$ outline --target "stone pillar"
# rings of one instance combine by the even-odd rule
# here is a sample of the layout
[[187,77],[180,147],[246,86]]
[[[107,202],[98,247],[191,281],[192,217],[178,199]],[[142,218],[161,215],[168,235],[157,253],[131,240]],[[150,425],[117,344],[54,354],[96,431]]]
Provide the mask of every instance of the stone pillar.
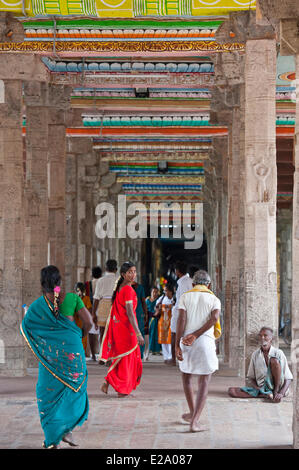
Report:
[[66,233],[65,178],[66,172],[66,112],[69,106],[70,88],[58,85],[49,85],[49,95],[48,122],[48,138],[49,142],[48,155],[48,185],[49,207],[49,229],[48,264],[56,265],[60,271],[63,279],[65,275],[65,255]]
[[95,165],[95,160],[92,154],[92,147],[90,139],[80,138],[69,138],[67,147],[68,151],[67,156],[67,160],[68,170],[66,174],[66,178],[67,228],[66,261],[66,282],[69,289],[73,290],[75,282],[84,282],[90,278],[89,272],[91,267],[92,253],[92,249],[90,241],[92,237],[93,228],[93,217],[89,215],[93,211],[92,202],[92,187],[96,179],[97,171],[95,171],[95,175],[89,175],[87,169],[91,165]]
[[[0,351],[0,375],[21,376],[26,373],[26,363],[23,340],[19,332],[19,328],[22,317],[24,265],[24,216],[25,212],[24,195],[24,171],[22,129],[22,82],[18,80],[2,80],[3,91],[0,103],[0,187],[1,197],[0,220]],[[2,72],[0,68],[0,79]]]
[[47,265],[48,257],[48,176],[47,172],[48,154],[48,119],[47,84],[38,82],[25,82],[24,87],[24,96],[26,107],[26,172],[25,185],[26,215],[24,237],[25,235],[25,261],[24,284],[24,302],[28,305],[39,296],[41,292],[40,279],[40,272],[41,268]]
[[[220,234],[223,238],[223,253],[222,264],[226,271],[222,273],[223,285],[223,302],[222,306],[223,318],[223,349],[224,361],[240,375],[245,376],[244,357],[244,310],[241,306],[243,294],[242,287],[242,271],[240,267],[243,255],[242,246],[243,242],[242,238],[244,230],[242,227],[244,223],[241,216],[243,206],[242,202],[244,198],[240,188],[244,187],[244,174],[241,170],[244,165],[244,103],[244,56],[234,53],[216,55],[214,60],[215,68],[215,82],[216,86],[213,90],[211,106],[211,122],[228,126],[228,140],[226,145],[222,144],[222,178],[226,183],[221,197],[222,213],[222,223],[225,234]],[[227,203],[223,204],[226,197]]]
[[75,284],[77,281],[77,258],[78,254],[77,245],[77,227],[78,221],[77,198],[77,184],[78,180],[77,175],[78,168],[77,163],[77,155],[74,153],[67,152],[66,157],[66,181],[65,185],[66,191],[65,197],[66,205],[66,234],[65,257],[65,287],[67,292],[72,292]]
[[277,216],[277,228],[278,248],[280,281],[280,288],[279,311],[284,313],[284,319],[291,317],[292,307],[292,209],[279,209]]
[[276,204],[277,182],[276,157],[276,104],[275,100],[276,54],[276,42],[273,38],[263,40],[248,40],[246,44],[245,84],[245,165],[244,264],[245,312],[245,353],[247,366],[252,352],[257,346],[256,335],[260,328],[265,325],[271,327],[274,331],[274,336],[277,340],[278,325],[276,250]]
[[244,350],[245,326],[244,296],[243,283],[244,279],[241,267],[244,255],[244,193],[239,189],[244,187],[244,125],[244,85],[240,83],[235,90],[238,97],[238,106],[235,106],[232,111],[232,122],[230,127],[229,146],[228,190],[229,196],[228,221],[228,234],[226,260],[227,265],[226,278],[226,305],[228,309],[226,318],[230,325],[229,340],[229,365],[241,376],[245,376]]
[[299,266],[299,44],[297,44],[296,67],[296,116],[295,139],[294,166],[295,166],[294,179],[293,204],[293,219],[292,254],[292,369],[294,377],[293,390],[293,401],[294,405],[293,424],[294,448],[299,449],[299,290],[298,286]]
[[[276,48],[275,31],[269,23],[262,26],[257,24],[255,12],[247,12],[230,13],[228,20],[223,23],[216,33],[216,40],[220,42],[233,40],[246,43],[245,56],[245,84],[244,95],[245,109],[243,113],[245,126],[244,135],[239,135],[241,162],[240,160],[239,187],[241,191],[239,215],[240,219],[239,240],[240,257],[239,292],[239,323],[234,323],[235,332],[240,338],[240,347],[238,357],[244,352],[245,360],[242,375],[246,372],[251,354],[257,346],[257,332],[265,324],[273,328],[276,340],[278,328],[276,254],[276,196],[277,186],[276,163],[276,113],[275,90],[276,64]],[[234,33],[233,39],[229,37]]]

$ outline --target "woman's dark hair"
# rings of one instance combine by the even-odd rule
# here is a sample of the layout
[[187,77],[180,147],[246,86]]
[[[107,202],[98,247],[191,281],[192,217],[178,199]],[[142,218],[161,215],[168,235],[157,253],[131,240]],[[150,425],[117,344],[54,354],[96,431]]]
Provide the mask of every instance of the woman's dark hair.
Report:
[[61,282],[61,276],[59,271],[57,267],[52,265],[50,265],[43,268],[42,267],[40,279],[43,292],[49,293],[54,292],[54,288],[57,286],[60,286]]
[[102,270],[100,266],[97,266],[92,268],[92,277],[96,279],[100,278],[102,275]]
[[123,274],[125,274],[131,267],[135,267],[136,266],[134,263],[130,262],[124,262],[120,268],[120,276],[117,282],[112,295],[112,300],[111,298],[112,304],[113,304],[116,297],[116,293],[118,292],[120,286],[124,279],[122,275]]
[[80,282],[78,282],[75,284],[75,288],[74,288],[75,290],[80,289],[81,292],[84,293],[86,292],[86,289],[84,283]]

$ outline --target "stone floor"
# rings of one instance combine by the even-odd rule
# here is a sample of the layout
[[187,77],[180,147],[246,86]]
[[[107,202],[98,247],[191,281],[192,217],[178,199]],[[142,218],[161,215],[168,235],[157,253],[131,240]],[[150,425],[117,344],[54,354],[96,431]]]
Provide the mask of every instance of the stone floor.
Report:
[[[179,368],[165,365],[160,357],[152,357],[144,365],[142,384],[129,398],[119,399],[113,389],[107,396],[100,392],[99,387],[107,369],[92,361],[88,361],[89,380],[88,385],[90,404],[90,413],[88,421],[74,431],[74,436],[80,445],[80,449],[266,449],[287,449],[292,447],[292,398],[288,397],[280,404],[269,403],[261,399],[238,400],[230,398],[225,391],[230,386],[242,386],[243,382],[230,370],[223,366],[212,378],[208,400],[202,416],[202,422],[208,425],[208,431],[200,433],[188,433],[188,425],[181,420],[181,414],[187,410],[181,383]],[[35,386],[37,378],[37,369],[31,369],[28,376],[21,378],[8,378],[0,377],[0,414],[1,418],[0,449],[40,449],[43,439],[43,435],[40,425],[35,396]]]

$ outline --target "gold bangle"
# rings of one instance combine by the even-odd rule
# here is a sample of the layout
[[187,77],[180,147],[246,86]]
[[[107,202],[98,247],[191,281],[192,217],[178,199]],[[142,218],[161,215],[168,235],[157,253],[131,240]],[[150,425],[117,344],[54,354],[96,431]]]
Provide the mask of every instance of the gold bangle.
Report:
[[141,336],[143,335],[140,333],[135,335],[138,336],[136,337]]

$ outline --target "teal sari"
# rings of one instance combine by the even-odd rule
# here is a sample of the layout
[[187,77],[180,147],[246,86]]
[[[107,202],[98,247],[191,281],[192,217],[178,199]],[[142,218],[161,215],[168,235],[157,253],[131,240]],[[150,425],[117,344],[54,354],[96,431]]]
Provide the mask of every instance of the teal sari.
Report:
[[39,361],[39,372],[36,393],[41,425],[45,435],[45,447],[59,444],[65,434],[72,431],[76,426],[81,425],[88,418],[89,405],[87,393],[87,380],[88,376],[82,342],[82,332],[75,323],[60,314],[56,318],[53,312],[53,305],[44,297],[42,296],[31,304],[22,322],[20,330],[28,346]]
[[[139,329],[143,337],[145,336],[145,335],[144,313],[142,303],[142,299],[145,298],[145,294],[143,286],[139,284],[131,286],[133,287],[135,291],[137,296],[137,300],[136,315]],[[141,346],[139,346],[141,354],[141,358],[143,359],[144,352],[145,348],[145,345]]]
[[149,352],[151,352],[155,354],[158,354],[161,350],[161,346],[158,342],[158,318],[152,317],[155,312],[155,308],[158,298],[151,302],[149,297],[148,299],[147,297],[146,302],[148,310],[149,320]]
[[[274,383],[271,371],[270,362],[269,360],[269,364],[267,370],[267,374],[265,378],[264,384],[261,388],[257,389],[253,387],[242,387],[241,390],[249,394],[255,398],[259,396],[257,395],[268,395],[273,394],[274,388]],[[284,375],[282,369],[281,372],[281,376],[280,383],[283,383],[284,379]],[[279,358],[275,358],[279,361],[280,362]]]

